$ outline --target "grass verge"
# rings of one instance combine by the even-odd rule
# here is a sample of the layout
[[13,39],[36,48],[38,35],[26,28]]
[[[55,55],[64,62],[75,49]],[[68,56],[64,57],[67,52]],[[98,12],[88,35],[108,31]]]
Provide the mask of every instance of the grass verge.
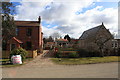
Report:
[[[106,57],[94,57],[80,58],[51,58],[52,61],[57,64],[66,65],[72,65],[85,64],[89,64],[102,63],[112,62],[116,62],[120,61],[118,58],[120,58],[120,57],[116,56],[110,56]],[[60,60],[60,61],[59,62],[59,60]]]
[[30,61],[34,59],[32,58],[28,58],[21,64],[17,64],[7,63],[3,63],[2,65],[2,62],[9,61],[9,59],[0,59],[1,65],[0,66],[4,68],[5,67],[15,67],[20,66],[26,64]]

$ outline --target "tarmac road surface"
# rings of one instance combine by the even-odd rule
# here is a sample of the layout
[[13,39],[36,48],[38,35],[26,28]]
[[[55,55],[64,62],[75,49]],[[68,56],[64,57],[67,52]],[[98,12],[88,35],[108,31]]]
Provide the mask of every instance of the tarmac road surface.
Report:
[[39,55],[37,58],[30,62],[24,65],[18,67],[4,68],[2,70],[2,77],[5,78],[118,78],[118,62],[105,63],[93,64],[77,65],[57,65],[52,63],[49,59],[50,58],[47,58],[41,59]]

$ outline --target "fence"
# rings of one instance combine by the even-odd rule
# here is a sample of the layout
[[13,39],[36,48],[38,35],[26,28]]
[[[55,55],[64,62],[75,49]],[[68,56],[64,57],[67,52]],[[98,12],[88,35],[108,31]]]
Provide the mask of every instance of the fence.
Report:
[[[33,50],[33,51],[28,50],[28,53],[26,57],[29,58],[33,58],[37,57],[38,53],[37,55],[37,50]],[[0,58],[9,58],[10,54],[10,51],[2,51],[2,56],[1,54]]]

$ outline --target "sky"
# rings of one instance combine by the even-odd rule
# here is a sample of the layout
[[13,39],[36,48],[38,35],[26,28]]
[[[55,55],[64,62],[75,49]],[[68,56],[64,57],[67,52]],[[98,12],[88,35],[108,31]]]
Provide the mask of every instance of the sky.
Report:
[[55,33],[59,33],[63,38],[67,33],[70,37],[78,39],[82,34],[84,31],[97,26],[101,25],[102,23],[103,22],[106,28],[110,30],[109,31],[117,37],[119,36],[120,38],[120,35],[118,35],[118,0],[111,0],[104,2],[102,1],[104,0],[20,0],[17,2],[13,2],[16,0],[10,0],[15,4],[16,8],[15,6],[16,11],[14,15],[15,16],[15,20],[35,21],[37,21],[39,16],[41,16],[42,22],[42,28],[44,35],[44,37],[47,37],[54,34]]

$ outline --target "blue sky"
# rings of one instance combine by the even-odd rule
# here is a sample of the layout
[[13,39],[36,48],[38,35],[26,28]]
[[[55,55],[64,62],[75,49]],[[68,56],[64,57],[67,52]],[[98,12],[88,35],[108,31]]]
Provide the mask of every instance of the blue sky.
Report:
[[[65,0],[58,0],[59,2],[54,2],[56,1],[52,0],[52,5],[50,1],[50,0],[47,1],[49,2],[23,2],[20,0],[18,0],[22,2],[18,3],[20,2],[14,2],[14,3],[16,7],[15,20],[37,20],[37,17],[40,16],[42,17],[42,24],[43,28],[44,36],[49,36],[53,34],[54,32],[58,32],[62,37],[66,34],[68,34],[72,37],[77,38],[79,38],[83,31],[98,25],[102,23],[100,22],[104,22],[107,28],[110,29],[111,32],[117,34],[117,14],[118,2],[95,2],[92,0],[91,1],[85,0],[87,1],[82,3],[76,2],[73,1],[74,3],[73,4],[65,2],[65,3],[60,2],[63,1]],[[14,1],[16,0],[11,0]],[[115,25],[115,29],[114,27]],[[45,5],[42,5],[43,4]]]
[[92,5],[86,8],[83,8],[82,11],[79,12],[78,10],[77,14],[83,13],[88,10],[92,9],[98,6],[103,6],[103,7],[102,11],[104,8],[118,8],[118,2],[94,2],[94,5]]

